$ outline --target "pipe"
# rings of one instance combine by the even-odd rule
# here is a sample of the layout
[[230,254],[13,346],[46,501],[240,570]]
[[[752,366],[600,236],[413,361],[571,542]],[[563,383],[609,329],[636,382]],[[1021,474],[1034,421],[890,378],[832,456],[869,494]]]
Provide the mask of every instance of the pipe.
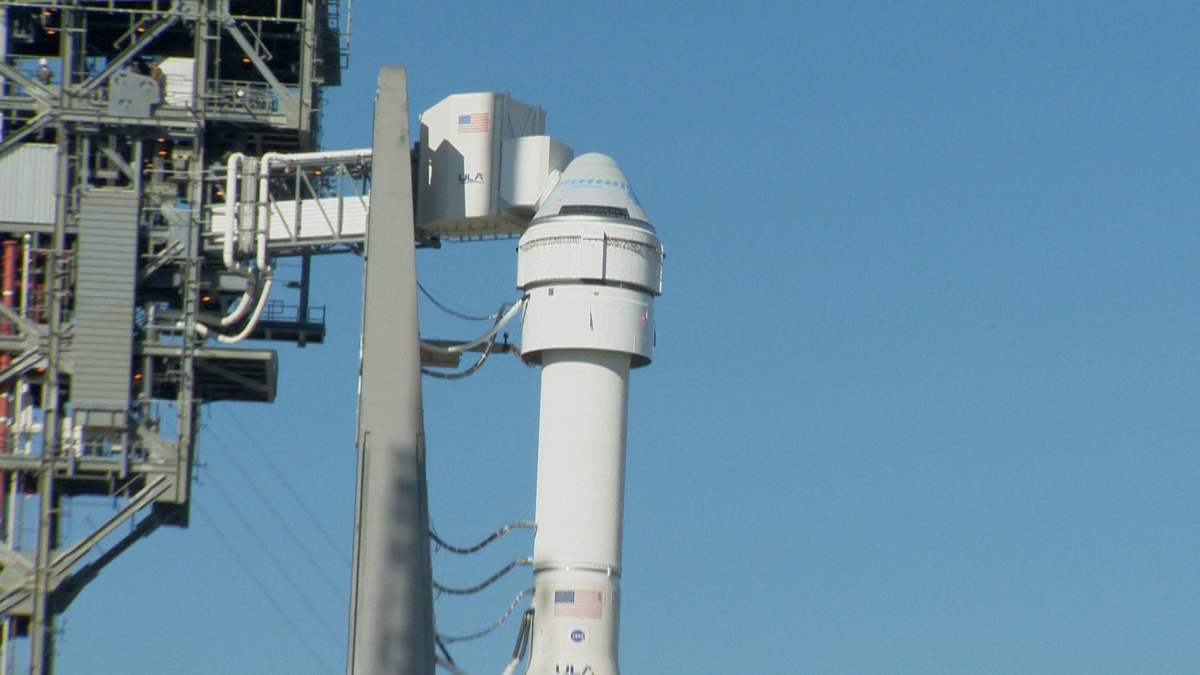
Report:
[[223,261],[226,268],[232,270],[237,268],[234,259],[234,246],[236,231],[236,211],[238,207],[237,192],[238,180],[238,171],[244,156],[241,152],[231,154],[227,161],[227,171],[225,191],[226,215],[225,234],[223,244]]
[[273,279],[268,278],[264,284],[255,310],[243,330],[236,335],[230,336],[218,333],[217,338],[220,343],[231,344],[239,342],[249,336],[257,326],[261,315],[264,309],[273,283]]
[[371,158],[373,153],[372,148],[302,153],[268,153],[275,159],[287,162],[295,162],[302,163],[322,161],[342,161]]
[[28,318],[29,284],[30,274],[31,241],[32,235],[26,233],[22,239],[22,263],[20,315],[24,318]]
[[[2,266],[2,279],[0,279],[0,301],[7,308],[11,309],[14,305],[16,291],[18,258],[18,242],[14,239],[7,239],[3,241]],[[10,450],[8,442],[9,430],[10,401],[12,389],[11,383],[6,383],[0,391],[0,454],[8,454]],[[9,515],[6,506],[7,473],[0,471],[0,522],[6,520]],[[0,371],[5,369],[11,364],[11,353],[5,352],[0,355]],[[0,322],[0,334],[9,335],[13,333],[11,321]]]
[[489,331],[475,340],[465,343],[448,347],[443,347],[422,341],[420,344],[421,348],[432,352],[446,354],[454,354],[467,351],[489,340],[501,330],[516,314],[524,306],[525,300],[516,303],[501,317],[497,321]]
[[232,325],[243,318],[248,311],[252,303],[251,294],[249,289],[243,293],[239,300],[238,304],[232,312],[223,317],[219,322],[219,327],[227,327]]
[[[218,341],[227,344],[233,344],[241,341],[250,335],[257,326],[273,284],[273,279],[267,279],[256,304],[254,313],[240,332],[232,336],[213,331],[211,327],[198,321],[195,325],[195,332],[202,338],[207,338],[214,334]],[[175,323],[176,329],[181,329],[185,326],[181,320]]]
[[277,157],[277,153],[269,152],[262,156],[259,171],[259,198],[263,205],[258,212],[259,217],[256,223],[257,255],[257,263],[260,270],[267,269],[267,243],[269,232],[270,209],[269,188],[269,174],[271,160]]
[[249,285],[253,279],[256,287],[258,282],[247,275],[247,289],[242,295],[237,306],[231,313],[223,317],[218,324],[222,327],[228,327],[240,321],[246,314],[252,304],[252,291],[254,287]]

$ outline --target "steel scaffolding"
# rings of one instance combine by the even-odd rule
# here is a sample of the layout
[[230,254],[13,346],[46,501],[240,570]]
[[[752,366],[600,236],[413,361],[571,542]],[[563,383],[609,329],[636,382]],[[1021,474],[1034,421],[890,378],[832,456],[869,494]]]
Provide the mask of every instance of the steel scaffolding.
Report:
[[[0,674],[14,671],[19,651],[34,675],[53,672],[55,621],[89,581],[124,550],[162,525],[188,526],[200,404],[217,400],[270,401],[275,397],[275,352],[207,346],[204,327],[232,316],[253,289],[266,296],[262,266],[228,270],[212,237],[211,212],[224,206],[225,161],[236,153],[309,152],[319,145],[322,88],[339,84],[348,53],[348,21],[338,0],[0,0],[0,232],[3,288],[0,321]],[[243,337],[320,342],[325,329],[307,306],[307,274],[295,316],[276,312],[261,326],[249,325]],[[86,496],[110,497],[118,505],[108,522],[73,541],[64,541],[62,515],[70,500]],[[100,556],[96,544],[129,522],[133,529]],[[304,258],[324,249],[300,244],[280,253]],[[23,512],[24,503],[37,503],[36,518]]]

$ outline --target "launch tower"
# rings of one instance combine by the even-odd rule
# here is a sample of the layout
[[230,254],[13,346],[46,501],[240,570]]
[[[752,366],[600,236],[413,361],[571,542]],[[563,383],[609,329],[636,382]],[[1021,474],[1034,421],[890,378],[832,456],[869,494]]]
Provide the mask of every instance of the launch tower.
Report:
[[[99,571],[133,543],[163,525],[187,527],[200,404],[209,401],[272,401],[275,391],[276,354],[266,349],[225,349],[225,343],[258,338],[320,343],[325,332],[320,308],[307,307],[308,257],[337,245],[299,244],[277,254],[303,258],[296,304],[265,303],[272,280],[269,267],[247,245],[227,254],[213,236],[214,210],[227,209],[224,170],[231,156],[314,150],[320,137],[322,89],[338,84],[348,56],[348,27],[340,0],[165,0],[96,2],[0,0],[0,300],[0,634],[0,673],[12,672],[20,645],[34,675],[52,672],[55,619]],[[119,504],[111,519],[75,541],[64,541],[61,517],[70,499],[99,495]],[[300,190],[313,173],[297,169],[270,187],[279,194]],[[119,543],[96,557],[95,545],[131,519],[137,523]]]

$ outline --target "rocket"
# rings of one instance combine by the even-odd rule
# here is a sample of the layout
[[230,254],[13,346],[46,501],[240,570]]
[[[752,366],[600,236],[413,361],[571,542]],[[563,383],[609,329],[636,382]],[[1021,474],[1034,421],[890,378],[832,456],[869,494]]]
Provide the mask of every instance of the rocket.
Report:
[[617,675],[628,390],[630,369],[649,365],[655,341],[653,298],[661,294],[663,248],[629,182],[617,163],[607,156],[593,153],[576,157],[549,187],[519,245],[518,284],[526,299],[521,333],[522,359],[542,366],[535,520],[533,622],[528,675]]

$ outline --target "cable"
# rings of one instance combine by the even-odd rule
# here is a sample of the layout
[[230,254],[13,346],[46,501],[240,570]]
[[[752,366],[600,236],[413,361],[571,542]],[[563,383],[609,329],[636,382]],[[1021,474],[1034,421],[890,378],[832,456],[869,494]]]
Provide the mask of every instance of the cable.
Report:
[[[452,373],[442,373],[429,368],[422,367],[421,372],[425,375],[444,380],[455,380],[462,379],[474,374],[484,365],[491,353],[495,343],[497,333],[515,314],[516,310],[524,303],[523,299],[497,321],[489,333],[472,342],[448,347],[441,347],[424,342],[420,343],[422,348],[432,351],[448,354],[457,354],[477,346],[486,340],[486,346],[477,361],[465,370]],[[503,304],[500,312],[504,311]]]
[[435,641],[436,645],[451,665],[455,665],[455,662],[442,640],[442,639],[435,634]]
[[266,463],[303,512],[308,516],[317,530],[322,534],[333,550],[337,551],[339,555],[348,567],[353,564],[343,550],[335,541],[283,475],[281,471],[264,451],[246,427],[233,411],[232,407],[227,405],[222,407],[238,427],[244,434],[261,459]]
[[439,379],[448,380],[454,380],[463,379],[473,374],[479,370],[487,360],[495,343],[495,335],[493,335],[481,355],[474,364],[465,370],[452,373],[442,373],[429,368],[421,367],[422,374]]
[[515,662],[519,662],[525,658],[527,650],[531,643],[534,620],[535,614],[535,610],[531,607],[524,612],[513,653],[513,658]]
[[441,667],[449,672],[453,675],[466,675],[466,673],[460,669],[451,662],[449,662],[437,656],[436,661],[436,665]]
[[335,644],[341,644],[342,640],[328,623],[310,599],[303,591],[300,586],[288,572],[286,568],[265,543],[263,539],[225,491],[216,480],[212,472],[205,467],[209,482],[217,491],[258,544],[277,569],[279,573],[293,589],[313,615],[322,625]]
[[525,657],[531,638],[535,610],[529,607],[523,614],[511,660],[501,675],[515,675],[516,670],[520,663]]
[[259,489],[244,467],[238,462],[234,455],[222,441],[211,425],[202,422],[202,427],[206,429],[226,457],[241,475],[245,481],[283,528],[285,532],[302,552],[310,564],[338,599],[349,608],[349,599],[324,570],[293,529]]
[[454,317],[465,320],[476,321],[491,321],[496,319],[500,315],[496,314],[484,317],[469,315],[452,309],[441,303],[417,280],[418,289],[438,308],[444,312]]
[[513,305],[504,315],[499,318],[487,333],[472,341],[448,347],[444,347],[421,341],[420,346],[429,351],[445,354],[455,354],[467,351],[493,338],[516,314],[524,305],[525,300],[523,299]]
[[467,595],[475,593],[484,589],[502,577],[517,566],[522,565],[531,565],[533,561],[532,558],[524,557],[512,561],[499,571],[483,582],[475,586],[466,588],[461,588],[445,587],[434,580],[433,587],[440,592],[452,595]]
[[438,547],[457,554],[470,554],[478,551],[507,533],[515,529],[525,529],[536,530],[537,526],[533,521],[519,521],[509,524],[497,530],[480,543],[472,547],[457,547],[449,544],[442,540],[431,527],[430,538],[434,540]]
[[514,600],[506,612],[501,617],[486,628],[471,634],[458,636],[449,636],[438,633],[437,638],[448,644],[476,639],[485,635],[495,630],[509,618],[522,599],[527,595],[531,595],[534,589],[531,587],[522,591]]
[[220,541],[255,585],[277,612],[286,625],[290,628],[308,652],[322,667],[324,671],[332,674],[336,673],[313,648],[307,639],[278,602],[268,590],[260,578],[254,573],[253,569],[235,548],[227,537],[217,526],[215,520],[208,515],[198,502],[193,502],[193,506],[198,514],[207,522]]

